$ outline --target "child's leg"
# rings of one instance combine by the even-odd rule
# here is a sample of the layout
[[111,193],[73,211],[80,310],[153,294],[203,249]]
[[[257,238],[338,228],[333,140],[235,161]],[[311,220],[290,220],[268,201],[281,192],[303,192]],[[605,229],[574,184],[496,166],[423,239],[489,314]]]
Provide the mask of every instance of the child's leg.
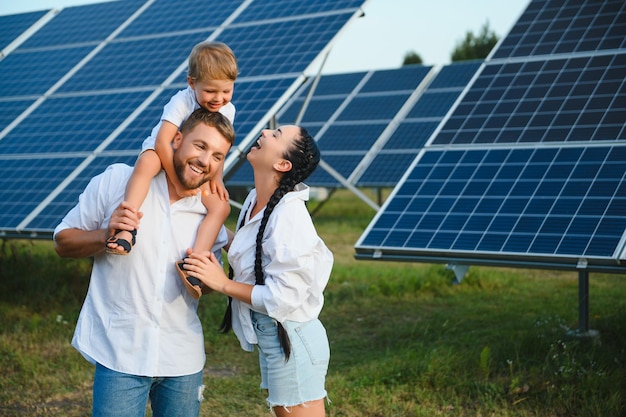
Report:
[[[160,160],[157,154],[154,150],[146,150],[140,154],[127,184],[124,198],[135,210],[139,210],[148,193],[152,178],[160,172],[161,168]],[[134,244],[135,236],[131,231],[121,230],[107,241],[107,251],[110,253],[123,254],[127,254]]]
[[207,213],[199,226],[193,249],[194,252],[210,251],[213,246],[217,238],[219,232],[226,219],[230,213],[230,204],[226,201],[220,199],[219,195],[211,193],[208,183],[201,187],[202,195],[202,202],[207,209]]
[[[207,209],[207,213],[198,228],[193,250],[193,252],[211,251],[221,228],[230,212],[230,205],[227,201],[221,200],[219,195],[211,193],[208,183],[201,187],[202,201]],[[186,289],[191,296],[197,299],[203,294],[210,292],[210,289],[202,284],[199,279],[187,275],[184,269],[181,268],[180,262],[176,262],[179,274],[184,283]]]

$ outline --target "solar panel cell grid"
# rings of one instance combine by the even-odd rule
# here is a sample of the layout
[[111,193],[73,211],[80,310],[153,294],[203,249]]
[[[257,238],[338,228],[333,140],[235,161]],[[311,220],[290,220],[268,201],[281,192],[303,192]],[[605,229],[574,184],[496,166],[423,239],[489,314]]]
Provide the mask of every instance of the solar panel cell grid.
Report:
[[[323,97],[311,99],[308,103],[302,120],[306,120],[306,123],[326,123],[338,109],[340,105],[344,103],[345,98]],[[282,123],[291,123],[295,122],[304,104],[304,100],[296,100],[289,109],[284,112],[280,118]]]
[[[143,142],[150,134],[152,130],[158,123],[163,111],[163,107],[170,99],[175,94],[181,89],[178,88],[169,88],[163,90],[159,96],[151,102],[149,106],[144,109],[142,113],[135,118],[132,123],[119,134],[106,148],[107,151],[125,151],[130,150],[139,153]],[[110,102],[109,97],[115,100],[114,96],[106,96],[101,104],[111,106],[116,102]],[[139,103],[146,98],[149,92],[147,92],[137,98]]]
[[[475,72],[480,66],[480,62],[468,62],[444,66],[435,76],[403,119],[399,121],[398,127],[391,134],[372,161],[369,166],[358,179],[357,184],[361,186],[394,186],[409,166],[413,158],[424,145],[458,97],[468,81],[472,78]],[[392,155],[397,159],[397,163],[388,165],[388,158]],[[396,78],[392,73],[388,73],[390,79]],[[387,166],[387,172],[383,172],[383,166]]]
[[[379,246],[390,249],[454,251],[512,253],[534,253],[544,256],[611,256],[626,227],[626,219],[621,216],[599,211],[593,207],[625,207],[626,196],[618,192],[626,186],[624,164],[626,153],[624,147],[570,148],[486,150],[427,151],[408,179],[399,189],[393,201],[379,218],[361,245]],[[397,222],[390,224],[395,214]]]
[[[110,154],[111,160],[135,159],[142,142],[156,123],[169,94],[186,86],[184,64],[193,45],[212,36],[215,29],[221,30],[218,40],[229,44],[239,59],[240,71],[233,100],[236,106],[237,151],[245,151],[257,129],[271,118],[270,110],[287,100],[287,92],[296,88],[307,68],[348,21],[356,17],[363,0],[299,2],[287,0],[246,2],[223,0],[211,2],[210,8],[201,0],[183,0],[165,1],[121,0],[98,4],[64,9],[39,30],[25,43],[0,62],[0,71],[7,76],[0,78],[0,102],[11,108],[5,124],[19,116],[16,111],[38,99],[32,113],[14,127],[5,130],[0,142],[0,155],[17,160],[33,153],[53,159],[57,156],[89,156],[93,152],[118,152]],[[37,228],[49,227],[48,219],[59,213],[55,202],[29,223]],[[57,184],[50,182],[42,185],[41,194],[32,199],[32,204],[18,214],[23,219]],[[240,6],[251,9],[240,16],[239,24],[231,24],[229,20]],[[25,73],[37,83],[21,83]],[[41,96],[56,83],[58,87],[47,96]],[[105,139],[111,141],[106,148],[99,149]],[[88,168],[74,175],[90,175]],[[32,180],[28,172],[23,181]],[[137,113],[138,106],[146,109]]]
[[623,48],[626,44],[626,39],[624,35],[626,28],[626,3],[620,0],[601,1],[593,0],[563,2],[556,0],[541,2],[532,2],[511,31],[494,55],[494,59],[510,57],[531,56],[565,53],[597,51]]
[[[345,178],[348,178],[361,161],[365,153],[354,152],[356,153],[345,154],[337,153],[338,154],[326,153],[322,153],[322,159],[336,170],[341,175]],[[340,186],[340,183],[324,170],[318,167],[309,178],[306,184],[312,184],[331,187]]]
[[0,131],[1,131],[12,122],[13,122],[16,117],[23,112],[26,108],[32,104],[34,100],[12,100],[10,101],[0,101]]
[[442,88],[452,88],[456,87],[460,88],[464,88],[474,75],[482,63],[482,61],[470,61],[468,62],[453,63],[443,67],[428,87],[430,90]]
[[113,1],[109,2],[98,3],[77,7],[64,8],[56,17],[39,30],[22,45],[19,49],[44,48],[58,46],[90,43],[95,44],[104,40],[138,8],[136,2],[128,1]]
[[[341,74],[322,76],[319,80],[314,92],[316,97],[338,95],[345,96],[354,90],[362,79],[366,76],[367,72],[356,72],[358,73]],[[308,89],[303,94],[305,96]]]
[[391,121],[409,97],[409,94],[392,94],[388,93],[386,94],[376,95],[358,96],[351,100],[349,104],[345,107],[337,119],[340,122],[368,120],[367,121]]
[[319,52],[336,34],[352,13],[347,13],[314,18],[266,22],[252,26],[246,26],[244,31],[240,27],[226,28],[218,39],[228,44],[236,54],[239,62],[241,76],[299,73],[316,57]]
[[[16,50],[0,61],[0,93],[2,97],[13,97],[42,95],[91,51],[92,47],[71,47],[73,48],[56,49],[34,52],[21,53]],[[27,73],[28,78],[37,82],[22,82]]]
[[395,150],[404,152],[411,151],[415,155],[417,151],[421,149],[438,125],[438,121],[403,121],[398,127],[386,143],[383,149],[387,151]]
[[461,91],[436,91],[434,92],[426,91],[408,114],[406,118],[427,118],[432,117],[441,119],[448,112],[459,95]]
[[0,27],[2,27],[2,31],[0,31],[0,51],[5,48],[25,31],[45,15],[47,11],[36,11],[38,12],[22,13],[24,14],[0,16]]
[[[574,141],[620,140],[626,114],[626,97],[615,96],[615,88],[621,89],[626,79],[626,68],[623,54],[612,57],[561,59],[547,61],[541,70],[535,65],[506,64],[502,65],[488,65],[443,128],[435,143],[476,143]],[[518,87],[517,79],[524,80]],[[518,71],[516,76],[509,75]]]
[[[95,159],[82,174],[69,184],[51,203],[47,205],[37,217],[29,224],[29,228],[42,231],[53,230],[66,213],[77,203],[79,195],[84,189],[92,177],[96,176],[104,171],[108,165],[115,163],[124,163],[131,166],[135,163],[136,155],[123,157],[117,156],[102,156]],[[59,160],[64,164],[68,161]],[[73,168],[74,163],[71,164]]]
[[380,123],[367,124],[361,123],[353,125],[333,125],[327,131],[318,141],[322,154],[326,151],[350,151],[361,150],[362,154],[369,150],[386,126]]
[[[208,37],[209,32],[197,33],[110,43],[60,88],[58,92],[69,92],[120,89],[126,89],[149,86],[153,88],[161,85],[180,64],[185,62],[192,46]],[[186,82],[185,74],[181,74],[177,81]]]
[[416,157],[416,153],[403,150],[396,153],[379,153],[370,164],[366,172],[359,178],[359,184],[366,184],[373,187],[387,187],[395,185]]
[[[51,97],[13,130],[12,134],[1,140],[0,154],[15,154],[44,153],[57,154],[77,152],[91,152],[127,117],[148,94],[148,91],[123,94],[91,95],[75,97]],[[141,149],[138,144],[136,149]]]
[[61,159],[47,158],[38,159],[33,157],[21,159],[0,159],[0,224],[15,228],[38,204],[55,187],[77,166],[81,159],[77,158],[65,158]]
[[369,93],[379,93],[388,94],[395,91],[407,91],[411,92],[416,89],[421,82],[431,69],[430,66],[405,66],[398,69],[390,70],[380,70],[375,72],[367,81],[365,85],[361,88],[360,93],[364,94]]
[[344,9],[351,9],[361,6],[363,2],[356,0],[317,0],[304,2],[297,0],[266,0],[261,2],[255,2],[249,7],[236,19],[235,23],[265,20],[277,19],[294,15],[307,15],[328,12],[333,12]]
[[[203,28],[218,28],[241,4],[242,0],[213,0],[209,3],[205,0],[170,0],[153,2],[144,12],[126,28],[122,32],[118,38],[123,39],[144,36],[160,36],[165,33],[176,33]],[[142,5],[145,1],[139,0],[137,5]]]
[[297,74],[288,74],[281,77],[275,78],[245,81],[237,81],[235,85],[235,91],[233,101],[237,108],[235,119],[235,123],[236,137],[235,142],[238,146],[248,134],[253,135],[253,139],[259,132],[253,129],[259,122],[259,117],[265,113],[280,100],[286,90],[296,82]]

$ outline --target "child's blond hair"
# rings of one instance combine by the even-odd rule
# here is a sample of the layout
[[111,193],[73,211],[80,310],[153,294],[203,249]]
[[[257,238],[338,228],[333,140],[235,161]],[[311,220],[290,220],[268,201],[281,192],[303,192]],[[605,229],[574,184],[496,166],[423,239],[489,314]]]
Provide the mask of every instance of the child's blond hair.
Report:
[[188,60],[188,77],[195,81],[222,80],[230,80],[235,81],[238,75],[238,66],[236,57],[230,47],[223,43],[217,42],[204,41],[197,44],[192,50]]

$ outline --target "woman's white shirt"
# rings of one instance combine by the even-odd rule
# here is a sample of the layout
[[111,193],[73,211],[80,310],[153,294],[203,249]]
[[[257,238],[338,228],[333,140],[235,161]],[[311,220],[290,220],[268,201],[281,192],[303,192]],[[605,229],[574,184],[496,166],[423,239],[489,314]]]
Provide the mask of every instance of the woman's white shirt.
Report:
[[[329,279],[333,263],[333,255],[317,233],[305,203],[309,197],[309,187],[301,183],[296,186],[295,190],[286,194],[277,205],[269,218],[263,237],[262,267],[265,278],[265,285],[255,285],[252,294],[252,305],[232,299],[232,320],[233,330],[237,336],[244,350],[251,351],[257,342],[251,319],[251,310],[266,314],[279,322],[292,321],[303,322],[317,318],[323,306],[324,301],[323,292]],[[228,253],[229,264],[233,267],[234,280],[251,285],[255,284],[254,264],[256,251],[256,237],[265,209],[256,214],[253,218],[249,218],[250,209],[256,201],[256,190],[252,189],[244,204],[237,224],[245,215],[245,223],[236,232]]]

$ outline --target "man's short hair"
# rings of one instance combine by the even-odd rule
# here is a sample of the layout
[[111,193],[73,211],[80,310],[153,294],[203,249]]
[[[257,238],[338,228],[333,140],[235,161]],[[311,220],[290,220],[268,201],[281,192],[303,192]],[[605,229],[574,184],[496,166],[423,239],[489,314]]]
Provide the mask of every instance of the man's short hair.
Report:
[[199,123],[203,123],[209,126],[216,128],[221,135],[229,142],[232,147],[235,141],[235,132],[232,124],[226,116],[218,112],[211,112],[203,108],[198,108],[183,122],[179,130],[184,134],[185,134],[194,129]]

